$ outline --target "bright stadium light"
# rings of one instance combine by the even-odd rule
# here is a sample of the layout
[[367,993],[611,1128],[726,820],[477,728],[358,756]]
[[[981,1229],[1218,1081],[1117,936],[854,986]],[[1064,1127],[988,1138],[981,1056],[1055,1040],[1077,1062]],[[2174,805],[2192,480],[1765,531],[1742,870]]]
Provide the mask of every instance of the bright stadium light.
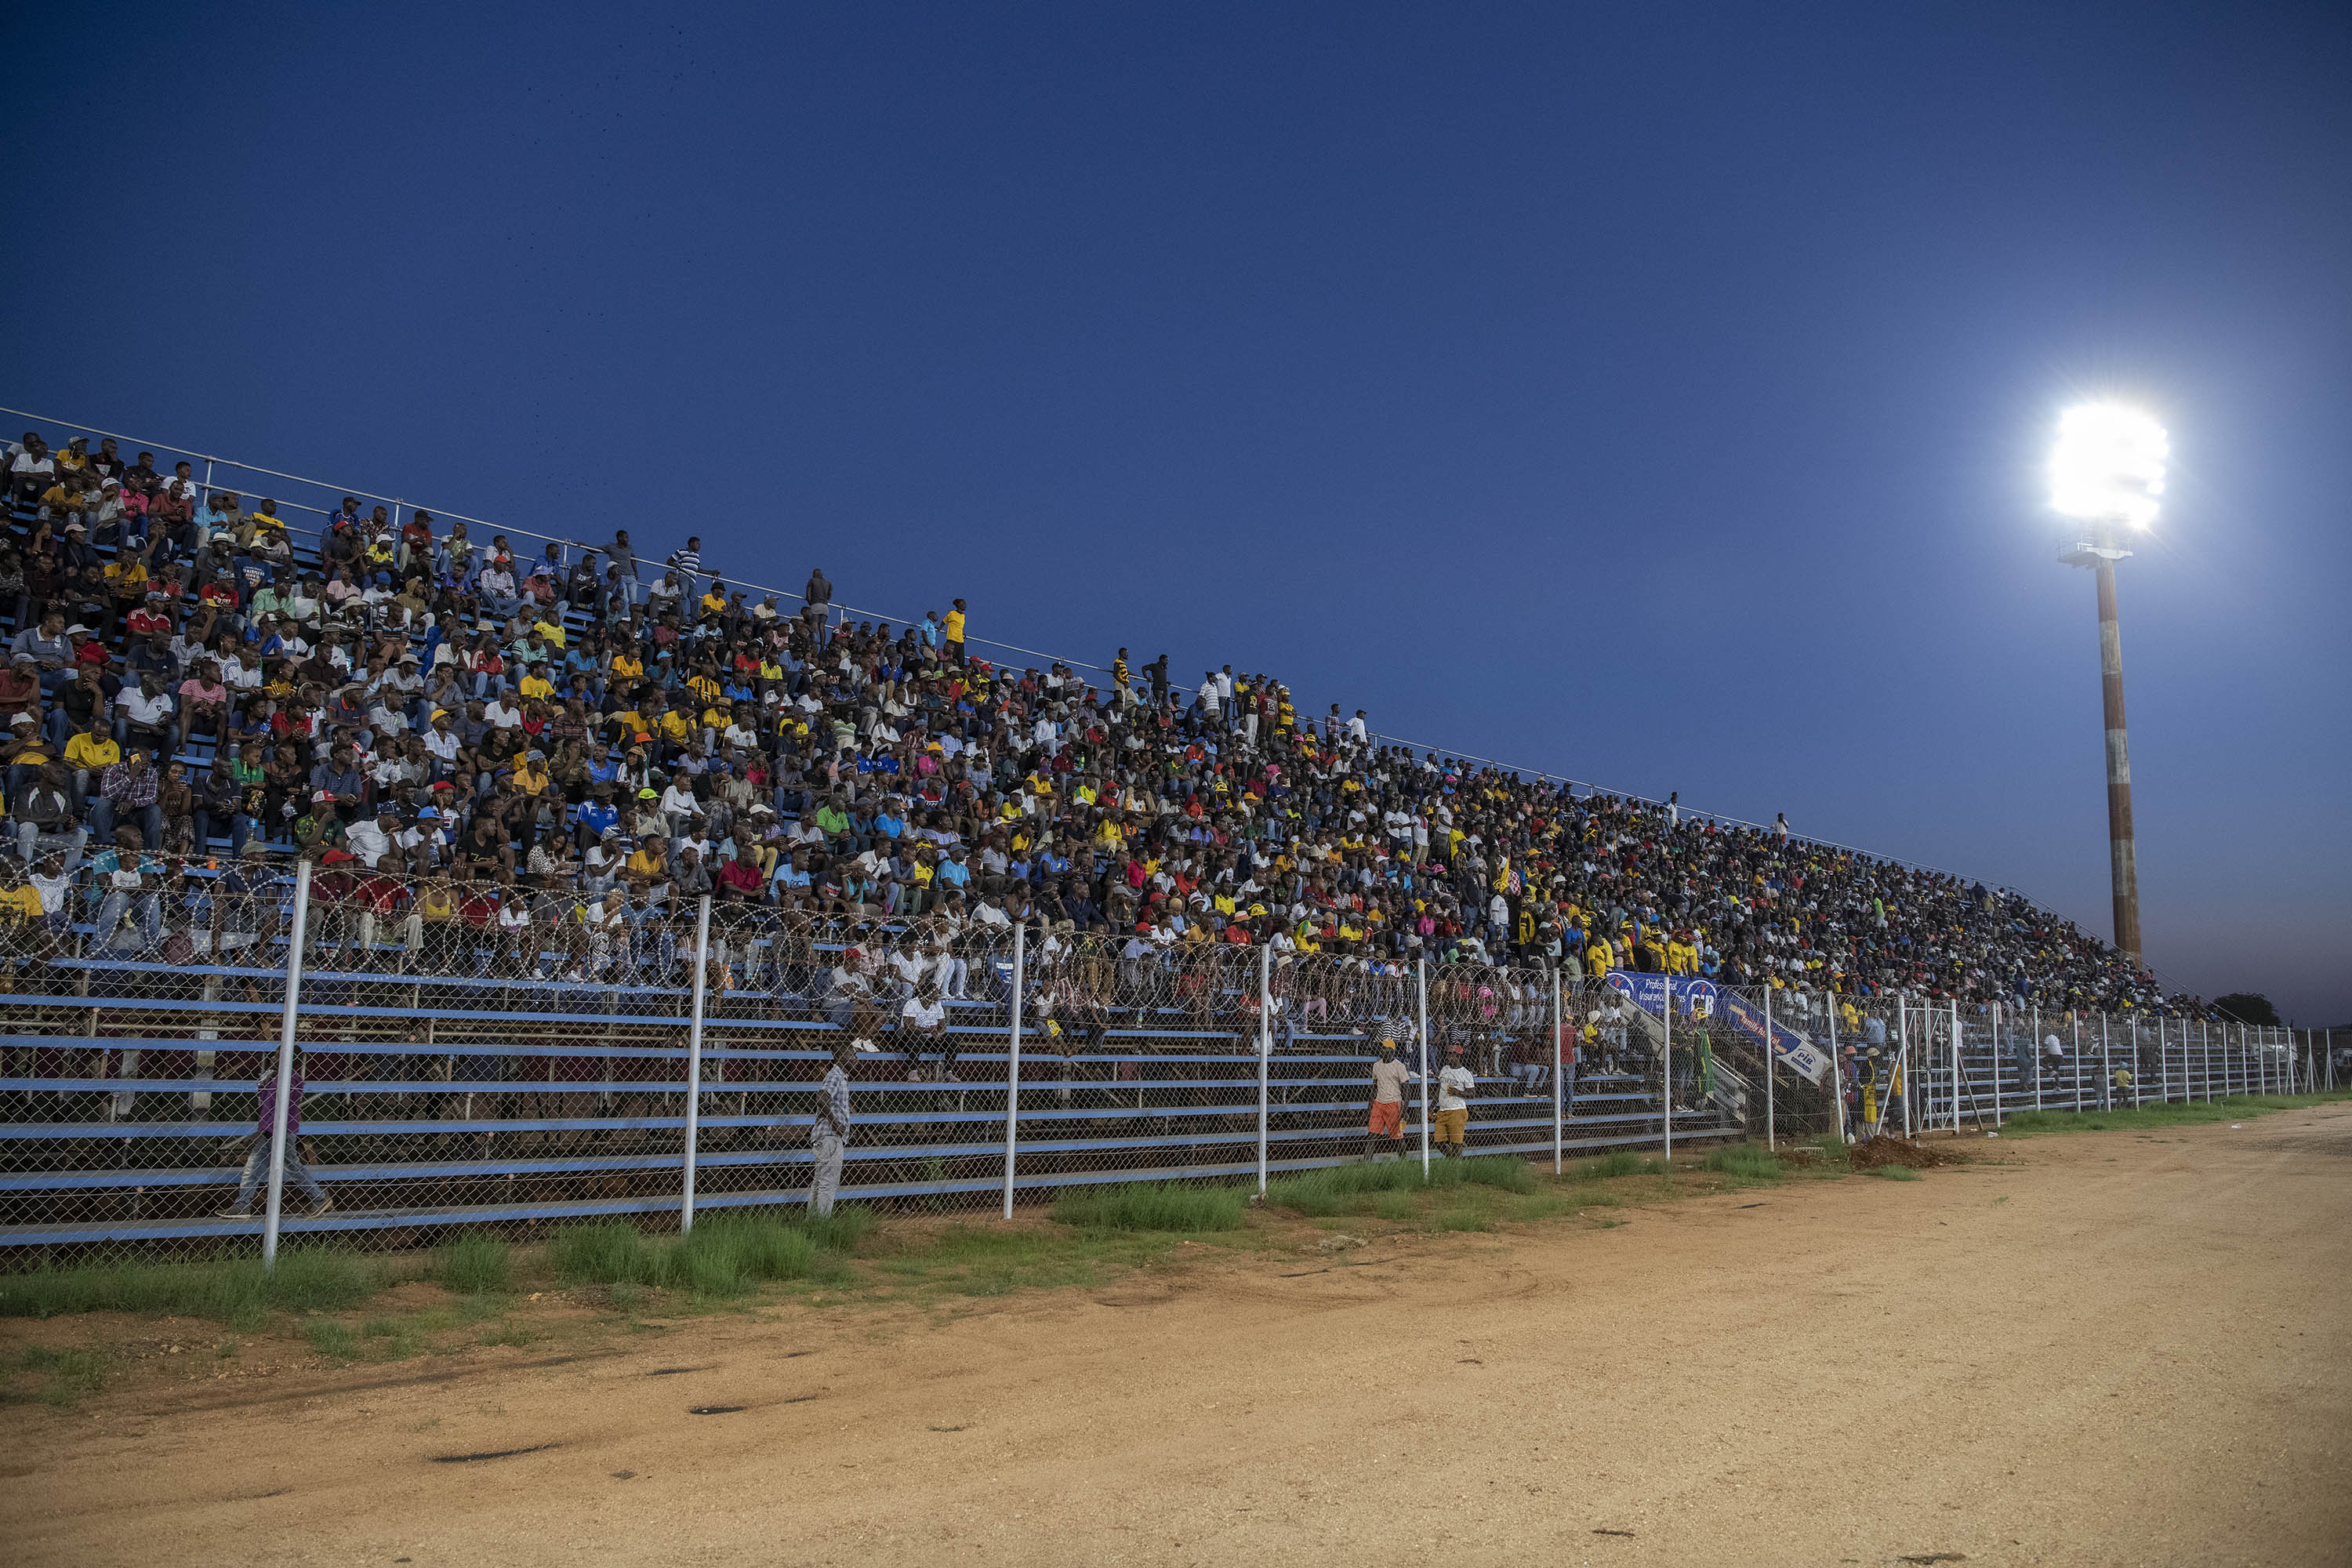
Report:
[[2116,537],[2118,529],[2147,530],[2158,517],[2169,453],[2167,431],[2148,415],[2124,405],[2102,403],[2076,406],[2062,415],[2050,460],[2050,503],[2054,510],[2084,525],[2061,544],[2060,561],[2094,570],[2099,627],[2109,822],[2109,850],[2116,945],[2137,968],[2144,967],[2137,887],[2137,856],[2115,579],[2115,564],[2133,554]]
[[2071,408],[2062,416],[2050,463],[2051,504],[2059,513],[2083,521],[2116,522],[2145,530],[2154,523],[2165,485],[2168,442],[2164,427],[2138,410],[2110,404],[2093,404]]

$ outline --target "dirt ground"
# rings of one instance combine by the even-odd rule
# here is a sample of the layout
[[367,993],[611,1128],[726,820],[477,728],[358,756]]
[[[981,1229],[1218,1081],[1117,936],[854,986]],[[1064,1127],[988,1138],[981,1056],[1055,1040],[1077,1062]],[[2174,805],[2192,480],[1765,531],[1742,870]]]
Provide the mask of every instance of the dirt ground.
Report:
[[471,1564],[1276,1563],[1429,1560],[1453,1563],[2318,1563],[2352,1562],[2352,1106],[2326,1106],[2228,1126],[1977,1142],[1981,1161],[1907,1182],[1853,1177],[1619,1210],[1613,1229],[1557,1223],[1495,1235],[1393,1239],[1323,1258],[1224,1255],[1106,1289],[1021,1295],[955,1320],[813,1310],[706,1318],[565,1355],[488,1351],[451,1364],[315,1371],[256,1381],[129,1379],[69,1411],[16,1407],[0,1426],[0,1520],[14,1563]]

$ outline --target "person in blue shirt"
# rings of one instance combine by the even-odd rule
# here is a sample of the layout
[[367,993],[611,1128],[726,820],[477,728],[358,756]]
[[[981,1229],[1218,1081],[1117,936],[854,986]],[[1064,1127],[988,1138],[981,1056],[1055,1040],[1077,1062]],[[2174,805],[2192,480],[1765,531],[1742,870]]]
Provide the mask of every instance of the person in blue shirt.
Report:
[[872,831],[878,840],[894,843],[903,836],[906,825],[903,816],[895,801],[886,801],[872,819]]
[[604,831],[620,824],[619,812],[614,799],[614,784],[608,778],[592,784],[592,797],[577,808],[578,841],[583,847],[600,839]]

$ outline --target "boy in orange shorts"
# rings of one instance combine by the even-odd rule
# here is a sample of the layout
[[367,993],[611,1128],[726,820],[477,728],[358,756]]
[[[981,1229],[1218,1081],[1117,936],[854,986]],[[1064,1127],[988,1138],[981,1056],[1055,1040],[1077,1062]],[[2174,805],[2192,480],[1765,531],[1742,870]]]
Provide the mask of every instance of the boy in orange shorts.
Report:
[[1403,1131],[1403,1090],[1411,1074],[1398,1057],[1396,1044],[1392,1037],[1384,1033],[1379,1042],[1379,1055],[1371,1068],[1373,1094],[1370,1108],[1366,1160],[1380,1163],[1382,1157],[1381,1143],[1387,1143],[1386,1158],[1392,1161],[1401,1157]]

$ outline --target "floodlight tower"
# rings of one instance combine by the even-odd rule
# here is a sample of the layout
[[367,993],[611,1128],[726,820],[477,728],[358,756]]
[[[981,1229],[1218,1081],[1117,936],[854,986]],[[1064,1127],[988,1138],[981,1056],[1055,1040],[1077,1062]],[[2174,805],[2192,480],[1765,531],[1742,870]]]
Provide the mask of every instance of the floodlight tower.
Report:
[[2135,845],[2114,565],[2133,553],[2118,541],[2154,524],[2165,482],[2169,443],[2163,426],[2137,410],[2106,403],[2074,407],[2062,416],[2050,461],[2051,503],[2054,510],[2082,524],[2061,547],[2060,561],[2095,571],[2100,633],[2115,943],[2136,968],[2144,967],[2139,925]]

